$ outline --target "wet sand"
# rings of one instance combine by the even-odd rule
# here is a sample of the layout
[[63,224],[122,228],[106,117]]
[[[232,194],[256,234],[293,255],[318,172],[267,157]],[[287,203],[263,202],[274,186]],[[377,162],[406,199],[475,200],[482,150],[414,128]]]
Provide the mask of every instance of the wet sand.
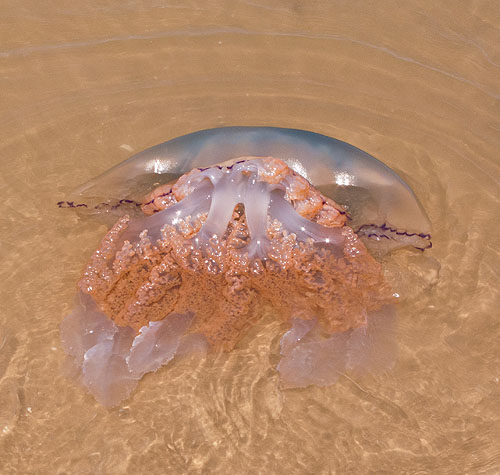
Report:
[[[30,474],[303,473],[497,473],[500,469],[500,320],[498,316],[500,205],[500,7],[493,1],[330,2],[250,1],[127,2],[112,0],[103,4],[57,0],[42,3],[6,1],[0,8],[0,185],[4,206],[0,218],[1,257],[0,362],[0,472]],[[429,255],[442,264],[438,282],[400,306],[398,335],[400,357],[394,370],[378,376],[342,376],[333,387],[281,391],[275,369],[278,323],[263,326],[232,353],[203,361],[185,360],[145,377],[129,401],[109,411],[60,373],[64,358],[57,326],[72,306],[80,271],[106,231],[106,225],[55,207],[69,189],[145,148],[191,131],[226,125],[263,125],[307,129],[344,140],[379,158],[400,173],[416,191],[433,224],[433,247]]]

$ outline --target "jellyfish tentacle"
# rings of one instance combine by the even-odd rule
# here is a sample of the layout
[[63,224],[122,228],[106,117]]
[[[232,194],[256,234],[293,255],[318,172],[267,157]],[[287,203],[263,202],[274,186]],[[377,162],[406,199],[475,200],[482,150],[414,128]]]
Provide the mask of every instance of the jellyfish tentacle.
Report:
[[270,243],[267,236],[268,218],[268,211],[270,200],[270,195],[269,186],[266,182],[258,181],[255,177],[248,181],[245,191],[244,199],[243,203],[245,208],[246,221],[250,235],[250,243],[246,246],[245,251],[248,252],[250,258],[256,257],[261,258],[265,257],[269,248]]
[[291,327],[281,338],[281,353],[282,357],[277,368],[282,377],[282,383],[285,388],[305,387],[314,384],[322,386],[334,383],[345,370],[356,373],[379,373],[393,368],[396,362],[398,350],[396,340],[396,315],[394,306],[385,305],[376,311],[370,312],[366,318],[366,324],[357,328],[351,329],[332,335],[325,336],[315,331],[317,328],[315,320],[292,319]]
[[[380,263],[374,259],[346,221],[343,209],[276,158],[254,157],[191,171],[169,186],[162,185],[149,196],[154,198],[164,193],[170,197],[144,210],[149,216],[139,219],[122,218],[110,231],[90,262],[79,285],[100,311],[80,311],[65,326],[65,340],[83,327],[102,328],[103,341],[87,338],[77,342],[79,350],[72,350],[73,343],[65,344],[80,362],[85,384],[101,401],[115,401],[127,396],[138,378],[172,360],[187,332],[199,333],[212,348],[232,349],[240,340],[246,330],[264,315],[264,309],[271,306],[282,321],[299,318],[282,340],[282,360],[278,366],[287,387],[333,383],[342,371],[372,364],[375,359],[382,365],[391,364],[392,357],[377,353],[370,341],[390,328],[383,319],[370,322],[369,315],[395,299],[385,280]],[[112,331],[94,317],[100,313],[112,321]],[[388,228],[383,230],[399,236],[399,231]]]
[[323,242],[340,245],[343,241],[339,228],[329,228],[313,222],[303,217],[295,210],[291,204],[284,199],[282,192],[275,192],[272,197],[270,209],[270,217],[276,219],[284,224],[287,230],[294,233],[300,241],[304,241],[311,239],[317,242]]
[[146,228],[150,237],[156,239],[160,238],[161,228],[166,225],[170,225],[174,226],[181,221],[189,217],[193,220],[209,211],[210,203],[210,193],[211,185],[208,181],[202,183],[190,194],[180,201],[163,210],[157,212],[150,216],[140,219],[135,220],[130,224],[126,233],[124,233],[124,239],[131,239]]
[[200,178],[201,177],[205,177],[209,179],[213,186],[220,180],[223,175],[223,171],[220,168],[216,167],[209,167],[209,168],[201,170]]
[[224,172],[215,182],[213,187],[211,203],[207,218],[201,229],[200,237],[203,242],[213,237],[221,238],[226,230],[234,209],[238,203],[241,191],[240,190],[242,185],[241,181],[236,181],[230,172]]

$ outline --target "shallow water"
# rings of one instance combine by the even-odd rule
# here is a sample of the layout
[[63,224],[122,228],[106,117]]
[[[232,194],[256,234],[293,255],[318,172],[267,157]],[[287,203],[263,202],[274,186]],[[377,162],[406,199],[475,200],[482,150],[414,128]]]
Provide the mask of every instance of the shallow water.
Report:
[[[220,473],[498,473],[500,469],[500,320],[498,316],[500,192],[500,8],[496,1],[316,2],[272,1],[110,1],[103,3],[7,1],[0,8],[0,184],[4,205],[0,220],[1,255],[0,364],[0,471],[7,474]],[[277,324],[258,328],[235,352],[204,362],[185,360],[144,378],[130,400],[110,411],[102,408],[81,388],[61,376],[63,356],[57,325],[71,308],[81,269],[104,233],[106,226],[55,207],[66,191],[146,147],[198,129],[234,124],[292,127],[311,130],[344,140],[378,157],[407,179],[427,209],[434,227],[432,256],[442,264],[438,283],[400,307],[398,337],[401,353],[394,371],[378,376],[342,376],[334,387],[280,391],[276,372]]]

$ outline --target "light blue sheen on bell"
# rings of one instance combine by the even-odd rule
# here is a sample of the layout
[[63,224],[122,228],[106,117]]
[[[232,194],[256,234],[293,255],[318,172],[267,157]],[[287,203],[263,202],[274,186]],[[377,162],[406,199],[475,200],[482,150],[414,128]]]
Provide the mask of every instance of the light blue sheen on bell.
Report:
[[133,156],[75,190],[71,197],[75,199],[97,198],[116,199],[125,197],[128,190],[137,183],[146,181],[163,183],[194,168],[206,167],[238,157],[272,157],[284,160],[290,167],[303,176],[324,193],[347,207],[357,225],[372,224],[381,225],[385,223],[400,230],[426,234],[430,232],[430,224],[426,215],[411,188],[390,168],[369,154],[351,145],[324,135],[302,130],[270,127],[224,127],[195,132],[154,146]]

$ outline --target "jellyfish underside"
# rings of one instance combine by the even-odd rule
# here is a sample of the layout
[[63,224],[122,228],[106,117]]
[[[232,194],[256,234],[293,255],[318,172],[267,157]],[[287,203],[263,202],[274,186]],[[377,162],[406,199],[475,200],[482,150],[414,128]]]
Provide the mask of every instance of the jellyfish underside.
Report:
[[91,258],[79,283],[79,300],[75,309],[61,324],[63,347],[80,369],[82,382],[103,405],[113,406],[127,397],[143,374],[155,370],[182,354],[233,349],[250,327],[256,323],[267,307],[289,328],[280,342],[282,358],[278,368],[285,387],[332,384],[343,370],[386,369],[395,362],[390,336],[393,332],[392,294],[382,275],[382,268],[349,225],[343,208],[322,194],[281,160],[270,158],[242,157],[210,168],[194,169],[173,183],[160,186],[148,195],[142,205],[143,218],[133,219],[123,215],[113,226]]

